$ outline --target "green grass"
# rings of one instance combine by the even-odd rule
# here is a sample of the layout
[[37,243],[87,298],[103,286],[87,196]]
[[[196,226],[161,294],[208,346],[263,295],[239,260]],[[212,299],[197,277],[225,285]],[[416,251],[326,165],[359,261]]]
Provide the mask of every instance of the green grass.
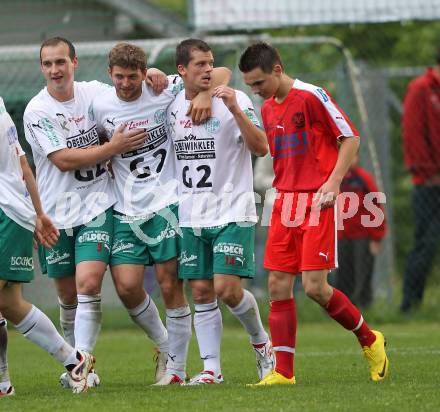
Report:
[[[327,320],[316,324],[300,324],[298,330],[296,364],[297,386],[291,387],[249,388],[244,384],[256,381],[254,358],[245,333],[237,327],[225,326],[222,344],[222,363],[226,384],[208,387],[182,387],[150,388],[153,377],[152,346],[136,328],[114,330],[104,326],[96,348],[97,368],[102,380],[102,386],[81,395],[72,395],[70,391],[61,389],[58,384],[58,377],[62,370],[53,359],[15,332],[10,333],[9,360],[12,378],[17,392],[15,397],[0,400],[0,411],[127,411],[132,410],[157,411],[161,410],[176,411],[293,411],[370,411],[385,410],[389,411],[440,410],[440,394],[438,387],[440,380],[439,362],[440,352],[440,325],[436,322],[427,323],[415,322],[404,324],[384,324],[380,328],[387,335],[391,370],[390,379],[381,383],[369,382],[367,367],[354,338],[331,321]],[[189,374],[195,374],[202,369],[195,340],[191,343],[188,367]]]

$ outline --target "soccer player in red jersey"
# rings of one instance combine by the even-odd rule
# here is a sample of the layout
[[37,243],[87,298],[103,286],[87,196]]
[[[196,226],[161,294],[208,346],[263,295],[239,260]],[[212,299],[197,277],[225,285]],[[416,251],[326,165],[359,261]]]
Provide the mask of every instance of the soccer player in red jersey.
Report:
[[385,340],[381,332],[371,330],[356,307],[342,292],[327,283],[328,272],[337,266],[335,202],[343,178],[359,148],[359,134],[347,117],[324,89],[289,77],[284,71],[282,62],[276,49],[262,41],[247,48],[241,56],[239,67],[243,73],[245,82],[257,94],[266,99],[261,110],[263,122],[267,135],[274,164],[275,177],[273,185],[277,190],[266,247],[264,265],[269,271],[268,285],[270,301],[269,324],[276,357],[276,369],[256,385],[295,384],[294,359],[297,323],[293,287],[295,274],[302,274],[302,282],[306,295],[321,305],[329,315],[345,328],[352,331],[359,341],[369,365],[371,380],[382,381],[388,374],[389,363],[385,351]]

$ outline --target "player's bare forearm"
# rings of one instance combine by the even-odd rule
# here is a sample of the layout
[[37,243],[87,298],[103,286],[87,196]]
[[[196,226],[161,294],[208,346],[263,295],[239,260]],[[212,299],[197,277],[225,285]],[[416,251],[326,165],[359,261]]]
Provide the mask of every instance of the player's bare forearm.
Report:
[[359,148],[359,138],[354,136],[349,137],[345,137],[342,141],[339,148],[338,156],[336,164],[328,180],[335,182],[340,184],[345,175],[349,169]]
[[254,124],[241,109],[239,111],[233,112],[234,119],[235,119],[240,130],[245,143],[251,152],[260,157],[265,156],[268,152],[268,147],[267,138],[265,132]]
[[82,149],[63,149],[49,154],[48,158],[63,172],[70,171],[92,166],[98,163],[104,162],[110,159],[115,155],[138,149],[143,146],[147,135],[146,129],[134,129],[126,133],[124,131],[126,125],[120,125],[115,131],[110,141],[103,144]]
[[268,150],[267,138],[265,132],[256,126],[244,112],[239,105],[236,96],[235,90],[227,86],[219,86],[214,91],[214,96],[222,99],[225,105],[234,117],[235,120],[239,128],[246,145],[256,156],[264,156],[267,154]]
[[231,71],[225,67],[213,68],[212,75],[212,82],[211,87],[207,91],[199,92],[196,97],[193,98],[187,112],[187,116],[191,117],[193,123],[196,125],[203,123],[211,116],[212,108],[212,98],[215,88],[219,86],[228,84],[231,76]]
[[212,74],[212,82],[211,86],[209,90],[212,93],[216,87],[223,85],[228,85],[231,78],[232,73],[231,70],[225,67],[217,67],[213,69]]
[[63,149],[49,154],[48,158],[63,172],[70,171],[92,166],[110,159],[114,154],[109,143],[104,143],[103,145],[90,147],[83,149]]
[[166,74],[160,70],[156,68],[148,68],[145,82],[147,86],[150,86],[155,94],[158,95],[168,86],[168,79]]
[[334,205],[337,197],[340,192],[340,186],[343,178],[349,169],[358,150],[359,146],[359,138],[353,136],[344,138],[341,143],[338,154],[338,158],[334,169],[329,178],[317,191],[321,195],[318,199],[318,204],[323,208],[330,207]]
[[25,182],[26,186],[31,198],[31,200],[37,215],[42,215],[43,211],[40,198],[38,193],[36,181],[32,171],[28,163],[27,159],[25,155],[20,157],[20,162],[23,174],[23,178]]

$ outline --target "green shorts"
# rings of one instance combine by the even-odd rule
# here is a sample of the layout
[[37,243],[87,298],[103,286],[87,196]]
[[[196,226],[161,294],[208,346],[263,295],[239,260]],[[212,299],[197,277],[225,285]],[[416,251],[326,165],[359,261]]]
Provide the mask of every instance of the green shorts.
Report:
[[[178,213],[177,205],[170,205],[160,211],[148,220],[131,218],[114,211],[113,219],[114,223],[114,238],[111,255],[110,265],[131,264],[151,265],[154,263],[161,263],[178,256],[179,236],[176,230],[178,223],[177,217]],[[170,214],[168,218],[166,214]]]
[[0,209],[0,279],[13,282],[30,282],[34,276],[33,251],[33,232],[24,228],[11,219]]
[[75,227],[71,229],[61,229],[59,238],[55,246],[49,249],[45,249],[44,252],[47,268],[47,273],[50,278],[60,278],[74,275],[76,266],[79,262],[86,261],[101,261],[107,263],[109,262],[111,248],[113,237],[113,219],[112,221],[113,208],[111,207],[90,221],[89,223]]
[[253,278],[255,270],[254,243],[255,235],[255,225],[243,227],[236,223],[229,223],[229,224],[217,227],[197,229],[191,228],[182,228],[183,236],[181,243],[181,253],[179,259],[179,277],[182,279],[212,279],[213,274],[226,274],[235,275],[245,278]]

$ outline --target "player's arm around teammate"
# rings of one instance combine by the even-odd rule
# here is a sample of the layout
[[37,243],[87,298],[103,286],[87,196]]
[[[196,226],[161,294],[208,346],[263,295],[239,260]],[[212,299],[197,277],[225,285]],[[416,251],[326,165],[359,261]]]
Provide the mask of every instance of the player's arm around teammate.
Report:
[[[253,261],[254,224],[256,217],[252,183],[251,149],[261,156],[267,152],[265,134],[253,123],[258,123],[250,99],[241,92],[225,87],[219,87],[214,92],[212,118],[203,126],[195,125],[185,114],[190,102],[201,92],[211,88],[214,58],[210,47],[203,41],[196,39],[187,39],[179,44],[176,50],[176,66],[185,84],[185,88],[168,109],[170,132],[174,140],[177,163],[177,176],[180,181],[179,223],[183,233],[178,276],[189,281],[195,306],[194,322],[201,358],[204,362],[204,370],[189,381],[191,385],[221,383],[220,347],[222,326],[221,314],[217,302],[217,296],[224,302],[250,335],[250,340],[256,353],[258,371],[260,378],[271,370],[273,363],[270,340],[261,323],[257,304],[252,294],[241,287],[241,278],[252,277],[254,272]],[[208,198],[214,202],[202,207],[207,213],[202,212],[199,206],[204,204]],[[223,202],[232,199],[227,207]],[[246,199],[244,204],[237,199]]]
[[263,129],[256,126],[244,112],[240,107],[237,101],[235,90],[227,86],[223,85],[215,88],[213,95],[215,97],[221,98],[226,106],[233,116],[240,130],[242,136],[246,145],[251,152],[260,157],[265,156],[268,152],[267,138]]
[[101,288],[104,275],[109,259],[113,233],[112,210],[114,199],[104,161],[118,153],[137,149],[146,138],[145,130],[125,131],[122,126],[116,131],[114,141],[100,146],[94,118],[88,111],[93,98],[109,88],[100,82],[74,82],[74,73],[79,64],[73,44],[69,40],[57,37],[45,41],[40,47],[40,69],[46,81],[46,87],[29,102],[24,114],[26,137],[32,148],[37,171],[38,186],[44,208],[60,232],[60,238],[53,248],[46,251],[47,275],[54,279],[60,304],[60,322],[66,338],[71,345],[88,352],[93,352],[101,325]]

